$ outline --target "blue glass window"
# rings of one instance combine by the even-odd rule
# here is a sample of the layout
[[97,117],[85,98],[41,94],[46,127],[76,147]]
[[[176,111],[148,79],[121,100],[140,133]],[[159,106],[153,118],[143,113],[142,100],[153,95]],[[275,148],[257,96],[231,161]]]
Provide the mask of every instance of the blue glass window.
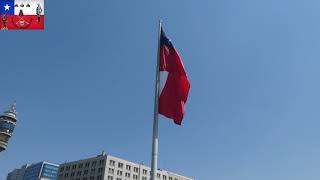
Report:
[[7,129],[13,131],[15,126],[16,125],[14,125],[11,123],[6,122],[4,121],[0,121],[0,129]]

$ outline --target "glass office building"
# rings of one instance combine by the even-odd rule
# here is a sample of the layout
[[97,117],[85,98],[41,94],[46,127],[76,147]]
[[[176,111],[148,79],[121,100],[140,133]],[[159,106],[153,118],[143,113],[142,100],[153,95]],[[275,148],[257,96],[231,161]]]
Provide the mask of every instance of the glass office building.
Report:
[[37,180],[41,179],[52,180],[56,180],[59,167],[59,165],[50,163],[48,162],[38,162],[40,163],[33,164],[26,169],[23,180]]
[[[59,167],[59,165],[42,161],[44,162],[41,162],[29,165],[27,167],[24,171],[24,174],[21,176],[23,177],[22,180],[56,180]],[[8,174],[7,180],[21,180],[18,178],[14,178],[13,175],[16,170],[17,172],[17,169],[12,172]]]
[[21,167],[21,168],[13,170],[13,171],[9,173],[6,180],[23,180],[24,175],[26,170],[30,165],[31,164],[26,164]]
[[52,164],[46,163],[44,163],[42,171],[40,177],[43,178],[51,180],[56,180],[57,178],[58,171],[59,167],[59,165]]

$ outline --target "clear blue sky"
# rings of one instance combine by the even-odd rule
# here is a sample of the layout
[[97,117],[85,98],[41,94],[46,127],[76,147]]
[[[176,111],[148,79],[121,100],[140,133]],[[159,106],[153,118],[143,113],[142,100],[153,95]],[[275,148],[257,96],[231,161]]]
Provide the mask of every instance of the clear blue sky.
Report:
[[19,117],[18,125],[6,153],[0,154],[0,179],[4,179],[8,172],[24,164],[45,160],[58,163],[94,156],[104,150],[113,155],[137,162],[143,161],[150,165],[153,103],[157,37],[157,21],[162,18],[167,33],[182,56],[191,84],[191,89],[187,107],[187,113],[181,128],[165,118],[160,119],[159,167],[193,177],[197,180],[271,180],[315,180],[320,178],[320,80],[320,2],[316,0],[299,1],[295,0],[266,0],[262,1],[250,0],[195,0],[173,1],[169,0],[155,1],[146,0],[134,1],[115,0],[111,1],[61,1],[47,0],[46,5],[46,30],[31,32],[0,32],[0,80],[1,84],[0,97],[0,110],[4,110],[16,98]]

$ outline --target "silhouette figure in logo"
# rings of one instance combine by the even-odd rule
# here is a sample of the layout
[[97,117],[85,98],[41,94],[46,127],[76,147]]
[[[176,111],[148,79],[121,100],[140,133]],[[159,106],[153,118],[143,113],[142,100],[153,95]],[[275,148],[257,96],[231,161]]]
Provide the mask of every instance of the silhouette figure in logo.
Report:
[[1,19],[3,26],[1,29],[6,30],[7,29],[6,25],[7,21],[7,19],[6,15],[3,14]]
[[24,14],[22,10],[23,9],[20,9],[19,14],[19,16],[24,16]]
[[38,22],[42,21],[41,20],[41,14],[43,10],[42,9],[41,5],[39,3],[36,5],[38,5],[36,9],[36,13],[38,17]]

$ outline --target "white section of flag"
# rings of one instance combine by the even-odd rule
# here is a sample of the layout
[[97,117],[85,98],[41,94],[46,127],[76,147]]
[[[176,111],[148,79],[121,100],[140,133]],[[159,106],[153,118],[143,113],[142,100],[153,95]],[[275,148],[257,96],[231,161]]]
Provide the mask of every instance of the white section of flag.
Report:
[[166,71],[160,71],[160,89],[159,96],[160,96],[167,80],[168,74],[168,72]]
[[[14,11],[15,15],[19,15],[20,10],[22,10],[24,15],[37,15],[37,10],[38,4],[39,4],[42,10],[41,15],[44,15],[44,0],[15,0],[14,3],[14,5],[18,5],[18,7],[13,7],[15,8]],[[30,6],[31,7],[27,7],[28,3]],[[24,7],[21,7],[22,3]]]

